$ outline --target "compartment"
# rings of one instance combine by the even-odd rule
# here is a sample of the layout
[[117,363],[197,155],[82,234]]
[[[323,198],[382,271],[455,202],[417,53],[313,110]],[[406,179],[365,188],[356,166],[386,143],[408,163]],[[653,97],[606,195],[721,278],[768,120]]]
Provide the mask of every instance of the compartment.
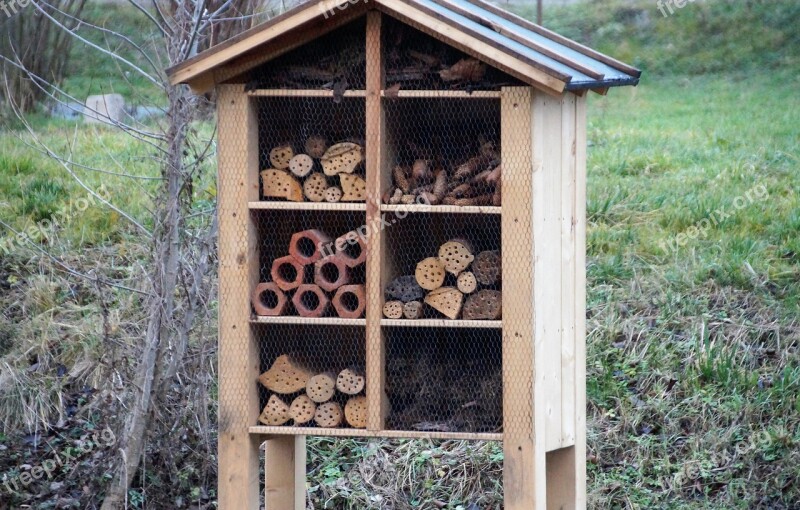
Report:
[[366,185],[364,171],[365,125],[365,99],[356,97],[349,97],[338,99],[327,97],[255,97],[259,131],[259,152],[260,196],[262,200],[286,200],[292,202],[316,202],[321,203],[366,202]]
[[300,316],[308,320],[336,317],[347,319],[361,319],[366,312],[365,273],[366,241],[355,232],[366,222],[364,212],[340,211],[327,211],[253,210],[251,214],[258,233],[258,247],[261,286],[251,290],[251,305],[253,315],[268,318]]
[[[350,401],[349,417],[359,428],[363,428],[366,414],[365,390],[366,378],[364,374],[365,358],[365,328],[356,326],[327,326],[291,324],[253,324],[253,331],[259,346],[260,361],[259,396],[261,409],[270,408],[260,418],[260,425],[338,428],[352,428],[353,424],[347,422],[343,415]],[[330,422],[332,411],[322,409],[317,417],[314,412],[323,404],[342,415],[342,422],[334,427]],[[339,386],[338,379],[344,370],[343,380]],[[282,415],[281,410],[289,409],[288,415]],[[341,392],[337,386],[346,390]],[[264,381],[272,388],[265,386]]]
[[360,18],[289,52],[250,72],[247,86],[247,90],[264,89],[284,89],[293,90],[312,89],[335,90],[339,91],[364,89],[366,80],[366,18]]
[[419,30],[389,17],[384,17],[383,41],[386,83],[387,89],[394,87],[403,90],[461,90],[465,91],[484,90],[499,90],[504,86],[514,86],[522,84],[519,80],[485,64],[457,49],[447,45]]
[[[502,271],[500,263],[501,224],[499,215],[478,215],[407,213],[385,213],[390,226],[385,229],[384,266],[382,285],[384,292],[384,319],[404,319],[410,323],[415,321],[404,312],[402,317],[393,316],[387,301],[402,302],[405,308],[408,302],[422,302],[421,313],[416,319],[444,319],[455,322],[459,319],[479,320],[500,318],[500,311],[494,307],[500,304],[502,288]],[[459,277],[464,273],[473,273],[472,289],[466,287]],[[490,316],[474,315],[484,308]],[[454,240],[456,244],[446,244]]]
[[383,327],[387,345],[386,390],[391,408],[387,426],[391,430],[455,433],[492,433],[502,431],[502,335],[500,330],[441,328],[403,328]]
[[499,99],[384,98],[386,121],[386,144],[382,168],[382,188],[384,203],[389,205],[408,204],[424,204],[458,206],[499,206],[501,202],[500,190],[501,186],[500,103]]

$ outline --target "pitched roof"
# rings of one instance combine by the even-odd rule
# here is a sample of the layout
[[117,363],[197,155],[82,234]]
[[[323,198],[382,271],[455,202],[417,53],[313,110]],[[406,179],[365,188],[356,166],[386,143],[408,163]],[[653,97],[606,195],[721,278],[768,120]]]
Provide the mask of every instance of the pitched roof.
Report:
[[197,91],[209,90],[216,83],[243,73],[344,24],[364,14],[366,10],[377,9],[404,22],[412,23],[443,42],[456,47],[531,85],[555,94],[567,91],[595,90],[602,91],[610,87],[637,84],[641,72],[637,69],[480,0],[315,0],[301,5],[193,57],[167,70],[171,83],[188,83]]

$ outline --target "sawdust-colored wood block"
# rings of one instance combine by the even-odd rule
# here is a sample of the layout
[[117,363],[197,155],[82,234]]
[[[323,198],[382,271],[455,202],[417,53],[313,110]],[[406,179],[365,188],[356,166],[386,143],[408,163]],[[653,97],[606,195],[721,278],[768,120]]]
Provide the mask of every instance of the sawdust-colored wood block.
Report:
[[417,264],[415,272],[415,278],[420,287],[426,290],[434,290],[439,288],[444,284],[446,273],[444,264],[436,257],[428,257]]
[[313,420],[316,409],[316,403],[307,395],[303,394],[294,399],[289,409],[289,415],[296,425],[300,425],[308,423]]
[[283,170],[289,168],[290,162],[295,154],[291,145],[285,144],[276,147],[271,150],[269,156],[270,162],[274,168]]
[[439,260],[443,263],[446,271],[452,274],[457,275],[468,268],[474,259],[473,249],[469,241],[462,239],[453,239],[443,244],[438,251]]
[[290,408],[283,400],[276,395],[271,395],[259,418],[259,422],[268,426],[281,426],[290,420]]
[[477,280],[473,272],[469,271],[464,271],[458,275],[457,280],[457,286],[458,290],[465,294],[470,294],[477,289]]
[[283,394],[288,394],[295,393],[304,389],[309,379],[313,373],[291,356],[285,354],[278,357],[274,362],[268,371],[261,374],[258,380],[266,388],[276,393]]
[[285,294],[275,282],[264,282],[256,286],[251,299],[256,315],[261,316],[279,316],[284,314],[288,300]]
[[310,156],[306,154],[297,154],[289,161],[289,169],[291,173],[300,178],[307,176],[313,170],[314,162]]
[[409,301],[403,305],[403,316],[408,319],[418,319],[422,318],[423,314],[423,306],[422,302],[418,301]]
[[332,372],[323,372],[325,373],[318,374],[310,378],[306,386],[306,393],[311,400],[317,403],[323,403],[328,401],[334,396],[336,387],[336,375]]
[[367,400],[365,396],[355,396],[348,399],[344,409],[346,422],[353,428],[362,429],[366,428],[367,424]]
[[303,191],[306,198],[310,201],[319,203],[325,201],[325,193],[328,187],[327,180],[323,174],[318,172],[314,172],[308,177],[303,184]]
[[330,303],[331,302],[319,286],[312,284],[304,284],[299,286],[293,297],[292,302],[299,315],[305,317],[317,318],[323,316],[327,310]]
[[400,301],[394,300],[385,302],[382,311],[385,318],[392,319],[399,319],[403,317],[403,303]]
[[454,320],[458,318],[460,312],[463,304],[464,296],[458,289],[451,287],[441,287],[430,292],[425,298],[424,302],[450,319]]
[[331,203],[339,203],[342,199],[343,193],[340,187],[335,186],[331,186],[325,190],[324,198],[326,202]]
[[341,371],[338,375],[336,385],[337,390],[346,395],[356,395],[360,393],[364,390],[366,380],[364,367],[352,366]]
[[339,317],[353,319],[359,318],[363,317],[366,305],[365,288],[364,284],[357,284],[353,285],[344,285],[339,288],[334,296],[332,303]]
[[343,412],[341,406],[335,402],[327,402],[317,406],[314,419],[315,423],[320,427],[327,428],[335,428],[340,426],[343,420]]
[[325,175],[332,176],[344,173],[352,173],[355,169],[363,160],[363,148],[358,144],[351,142],[343,142],[331,146],[320,159]]
[[366,181],[360,176],[353,174],[340,174],[340,182],[343,193],[341,201],[348,202],[362,202],[366,201],[367,194],[366,189]]
[[274,260],[271,267],[271,277],[274,283],[283,291],[288,291],[297,288],[303,283],[305,275],[305,269],[304,265],[297,261],[295,257],[288,255]]
[[303,191],[302,186],[296,178],[283,170],[277,169],[269,169],[261,172],[262,184],[262,192],[265,198],[283,198],[295,202],[303,202]]

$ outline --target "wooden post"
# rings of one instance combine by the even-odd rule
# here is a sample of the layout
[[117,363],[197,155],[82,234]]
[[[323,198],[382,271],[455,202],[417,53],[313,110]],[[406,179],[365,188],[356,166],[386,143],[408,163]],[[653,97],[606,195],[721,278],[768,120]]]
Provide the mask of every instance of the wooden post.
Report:
[[265,454],[265,501],[267,510],[306,510],[306,455],[305,436],[280,436],[267,440]]
[[220,482],[218,496],[219,507],[224,510],[259,509],[259,444],[248,435],[248,427],[255,424],[260,412],[256,381],[259,374],[259,359],[257,345],[249,324],[250,306],[247,297],[257,284],[259,277],[255,227],[248,212],[248,200],[258,200],[258,134],[255,114],[242,85],[221,85],[218,89],[219,155],[218,175],[219,263],[219,407],[218,469]]

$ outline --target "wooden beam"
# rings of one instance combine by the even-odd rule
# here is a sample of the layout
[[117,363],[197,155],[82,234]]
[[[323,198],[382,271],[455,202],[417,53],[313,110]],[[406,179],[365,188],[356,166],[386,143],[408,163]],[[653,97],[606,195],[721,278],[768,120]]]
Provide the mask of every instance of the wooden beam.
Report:
[[265,510],[306,510],[306,435],[296,436],[277,436],[267,440],[265,450]]
[[533,109],[534,91],[528,87],[506,87],[502,89],[501,106],[501,139],[503,167],[502,190],[503,201],[501,222],[503,278],[503,387],[504,509],[509,510],[521,510],[544,509],[546,504],[545,439],[544,386],[540,384],[538,374],[544,369],[544,359],[540,359],[544,338],[534,336],[539,312],[534,307],[535,285],[539,285],[534,263],[540,253],[554,248],[545,244],[537,246],[533,237],[535,217],[533,207],[537,172],[541,175],[541,157],[532,152],[534,123],[541,121]]
[[382,175],[389,175],[388,170],[382,171],[382,163],[386,147],[384,115],[380,90],[384,89],[384,68],[381,49],[382,13],[374,10],[367,13],[366,54],[367,65],[366,74],[366,178],[368,185],[366,225],[370,226],[370,237],[367,242],[367,316],[367,387],[368,431],[383,430],[390,410],[386,390],[386,346],[381,326],[383,295],[383,273],[387,259],[385,248],[385,233],[376,227],[380,222],[380,208],[383,182]]
[[219,411],[218,462],[219,484],[218,499],[220,508],[229,509],[255,510],[259,508],[259,457],[258,444],[248,435],[248,427],[256,424],[260,411],[256,381],[259,374],[259,352],[249,324],[250,314],[249,293],[259,281],[259,258],[256,249],[256,230],[247,206],[248,201],[258,200],[258,132],[256,115],[242,86],[220,86],[217,104],[219,129],[218,184],[219,245]]

